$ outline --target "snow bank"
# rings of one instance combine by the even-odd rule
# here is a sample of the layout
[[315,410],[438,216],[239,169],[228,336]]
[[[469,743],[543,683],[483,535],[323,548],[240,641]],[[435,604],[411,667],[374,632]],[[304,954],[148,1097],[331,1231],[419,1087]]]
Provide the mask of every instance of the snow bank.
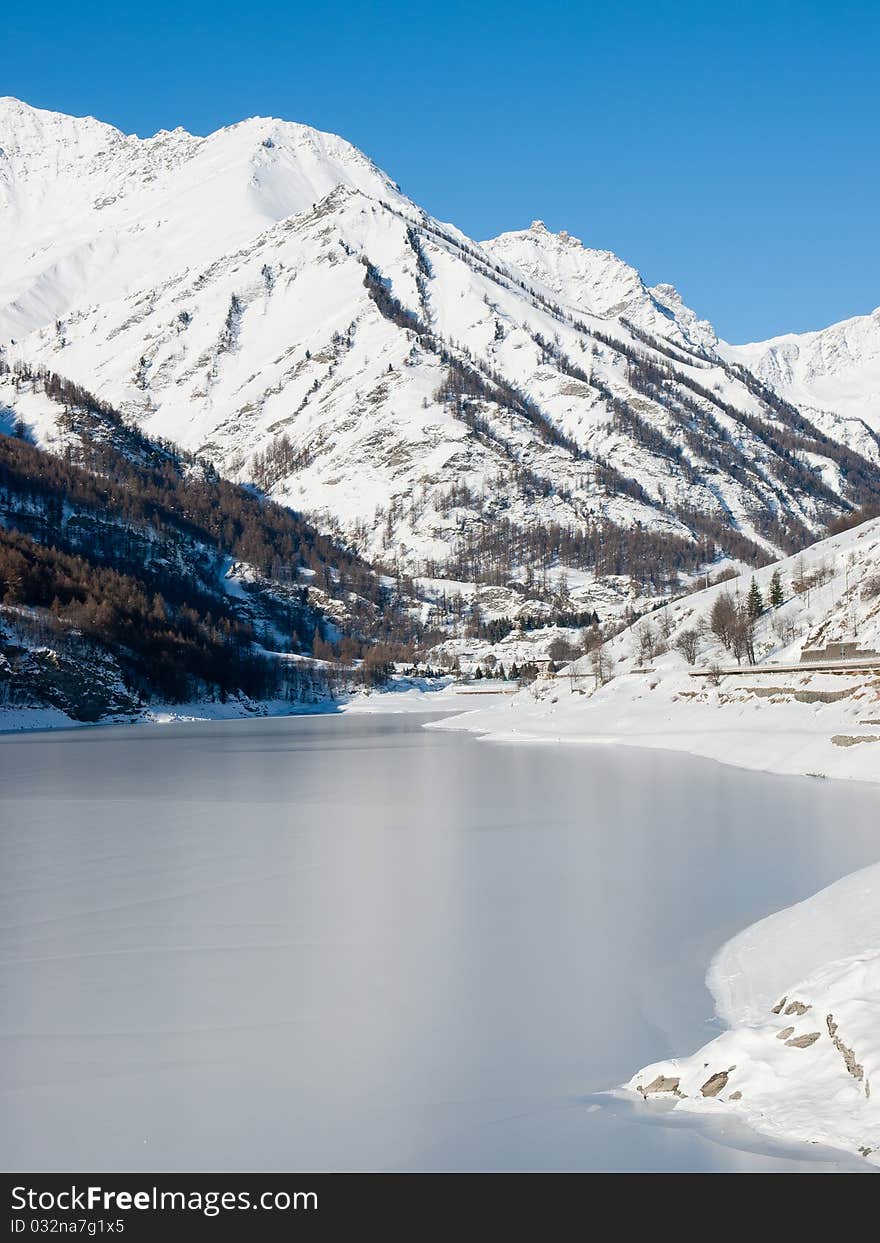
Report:
[[418,713],[444,711],[457,714],[472,703],[482,704],[499,702],[505,693],[499,689],[469,689],[455,683],[449,677],[438,682],[430,682],[424,679],[408,679],[404,678],[379,691],[363,691],[349,697],[338,705],[340,710],[347,713]]
[[[808,775],[872,781],[880,781],[880,734],[875,726],[863,722],[880,716],[879,706],[858,676],[808,674],[803,686],[797,679],[787,679],[781,689],[778,675],[722,678],[719,687],[697,683],[676,665],[660,665],[647,678],[640,674],[623,675],[592,694],[553,684],[437,723],[433,728],[470,730],[494,741],[522,741],[618,745],[685,752],[734,766],[789,775]],[[851,690],[847,698],[824,702],[821,696]]]
[[0,707],[0,733],[72,728],[79,724],[58,709],[46,707]]
[[854,956],[869,956],[880,951],[880,863],[847,876],[804,901],[768,917],[747,928],[725,944],[712,960],[707,977],[719,1017],[730,1026],[760,1023],[783,994],[791,991],[791,982],[807,977],[821,965],[843,960]]
[[755,924],[728,942],[714,959],[707,978],[720,1014],[732,1027],[690,1057],[669,1059],[643,1068],[625,1086],[625,1090],[674,1100],[676,1110],[701,1114],[734,1114],[760,1133],[845,1149],[880,1164],[880,864],[841,880],[807,900]]

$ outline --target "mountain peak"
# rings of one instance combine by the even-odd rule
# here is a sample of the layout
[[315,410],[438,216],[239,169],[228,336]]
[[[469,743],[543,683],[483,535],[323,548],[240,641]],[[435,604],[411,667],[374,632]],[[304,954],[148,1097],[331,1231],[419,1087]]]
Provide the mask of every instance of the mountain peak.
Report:
[[202,137],[179,127],[140,139],[89,117],[77,118],[32,107],[10,96],[0,100],[0,250],[5,256],[0,284],[0,337],[17,337],[59,318],[78,307],[122,297],[193,265],[207,264],[250,243],[279,221],[311,209],[339,185],[411,210],[396,184],[364,154],[341,137],[299,123],[271,117],[250,117]]
[[582,313],[607,318],[623,316],[647,331],[704,349],[712,349],[717,339],[711,325],[699,319],[685,304],[673,286],[665,284],[648,289],[638,270],[610,251],[587,247],[580,239],[566,231],[550,232],[542,221],[536,220],[525,230],[506,232],[482,245],[496,258],[526,274],[534,283]]
[[53,128],[97,130],[122,136],[121,132],[113,126],[90,115],[76,117],[48,109],[40,108],[12,96],[0,96],[0,138],[8,138],[8,126],[26,126],[30,128]]

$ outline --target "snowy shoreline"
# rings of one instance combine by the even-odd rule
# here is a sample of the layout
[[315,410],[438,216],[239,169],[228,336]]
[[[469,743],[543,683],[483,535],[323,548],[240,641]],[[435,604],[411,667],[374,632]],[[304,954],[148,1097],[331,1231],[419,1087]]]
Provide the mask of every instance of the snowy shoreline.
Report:
[[[880,1167],[880,861],[748,927],[718,948],[705,977],[719,1019],[728,1029],[688,1057],[668,1058],[642,1068],[620,1089],[626,1096],[666,1102],[676,1115],[740,1122],[761,1136],[833,1147]],[[864,713],[862,675],[804,673],[808,686],[799,699],[778,694],[778,675],[757,671],[740,695],[721,687],[683,697],[691,680],[672,656],[648,674],[625,673],[587,698],[570,683],[538,687],[509,703],[429,723],[425,728],[471,731],[485,741],[558,743],[678,751],[734,767],[779,774],[873,783],[880,781],[880,748],[834,742],[864,731],[853,718]]]
[[626,747],[683,753],[729,766],[778,775],[880,782],[880,749],[871,747],[868,733],[844,710],[824,703],[817,712],[799,703],[758,704],[751,695],[774,691],[772,674],[750,687],[751,697],[721,706],[717,692],[708,694],[705,702],[684,704],[677,699],[683,683],[677,670],[668,679],[660,668],[652,678],[654,702],[648,705],[621,702],[623,680],[600,690],[590,702],[590,710],[573,700],[536,701],[523,694],[510,703],[474,710],[430,724],[427,728],[473,732],[483,741]]
[[63,731],[125,725],[203,723],[267,718],[336,715],[351,713],[421,713],[440,712],[459,713],[467,701],[468,692],[446,682],[436,686],[401,678],[400,685],[381,691],[359,692],[337,698],[310,703],[284,700],[254,701],[230,697],[226,703],[199,701],[189,703],[148,705],[141,713],[107,718],[94,722],[77,721],[57,709],[45,707],[0,708],[0,737],[11,734]]
[[841,1149],[880,1168],[880,888],[880,862],[851,874],[807,899],[751,925],[721,947],[713,959],[706,977],[719,1016],[729,1028],[690,1056],[665,1059],[642,1068],[622,1088],[625,1093],[668,1100],[676,1112],[717,1119],[732,1115],[762,1135]]
[[94,722],[75,720],[58,709],[44,707],[0,708],[0,736],[24,733],[44,733],[103,728],[126,725],[200,723],[287,716],[320,715],[337,711],[340,704],[328,700],[326,704],[293,704],[287,701],[248,702],[231,699],[224,704],[198,701],[189,703],[151,705],[138,714],[127,714],[103,718]]

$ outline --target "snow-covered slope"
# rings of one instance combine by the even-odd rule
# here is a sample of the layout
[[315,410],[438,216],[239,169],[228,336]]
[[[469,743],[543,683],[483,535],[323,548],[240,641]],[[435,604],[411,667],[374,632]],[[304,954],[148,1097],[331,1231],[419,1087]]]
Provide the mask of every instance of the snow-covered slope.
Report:
[[398,188],[359,151],[341,138],[293,123],[256,117],[201,138],[179,129],[142,140],[91,118],[75,118],[34,108],[8,97],[0,99],[0,247],[4,256],[0,280],[0,340],[49,324],[72,309],[118,298],[215,259],[245,243],[277,221],[309,208],[339,184],[391,201],[403,201]]
[[721,343],[718,348],[724,356],[747,367],[783,396],[804,408],[831,412],[849,420],[859,420],[880,431],[880,311],[879,307],[870,314],[851,318],[819,331],[784,335],[762,342],[737,346]]
[[[541,680],[502,706],[444,721],[442,727],[468,729],[494,737],[582,743],[608,743],[684,751],[740,766],[777,772],[880,781],[880,518],[817,543],[796,556],[758,571],[753,577],[763,602],[752,636],[755,665],[748,665],[746,653],[713,631],[713,609],[720,598],[742,610],[746,605],[753,574],[711,586],[647,614],[606,642],[599,653],[580,658],[551,680]],[[830,660],[801,664],[801,653],[844,642],[855,643],[858,650],[869,654],[856,669]],[[774,575],[778,573],[782,603],[770,607]]]
[[[410,574],[500,585],[569,570],[583,606],[612,585],[605,615],[646,594],[656,597],[711,558],[760,559],[805,543],[840,509],[880,493],[880,442],[865,428],[846,446],[712,351],[713,335],[666,285],[648,291],[632,267],[540,228],[480,246],[424,213],[363,155],[339,138],[285,122],[255,118],[201,139],[177,130],[142,141],[94,121],[62,117],[7,100],[0,107],[3,271],[0,275],[0,346],[9,362],[43,366],[84,385],[147,430],[211,458],[220,470],[318,518],[372,559]],[[10,405],[27,422],[25,384]],[[35,421],[33,431],[43,444],[53,443],[52,428]]]

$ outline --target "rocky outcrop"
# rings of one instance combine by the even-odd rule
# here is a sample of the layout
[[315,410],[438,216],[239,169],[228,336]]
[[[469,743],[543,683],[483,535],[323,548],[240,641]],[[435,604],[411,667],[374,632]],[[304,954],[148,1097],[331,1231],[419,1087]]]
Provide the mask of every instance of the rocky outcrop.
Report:
[[854,1051],[845,1044],[838,1035],[838,1025],[834,1020],[833,1015],[829,1014],[826,1018],[826,1022],[828,1033],[835,1047],[842,1056],[848,1073],[860,1082],[864,1080],[866,1096],[870,1096],[870,1086],[864,1075],[864,1066],[857,1062]]

